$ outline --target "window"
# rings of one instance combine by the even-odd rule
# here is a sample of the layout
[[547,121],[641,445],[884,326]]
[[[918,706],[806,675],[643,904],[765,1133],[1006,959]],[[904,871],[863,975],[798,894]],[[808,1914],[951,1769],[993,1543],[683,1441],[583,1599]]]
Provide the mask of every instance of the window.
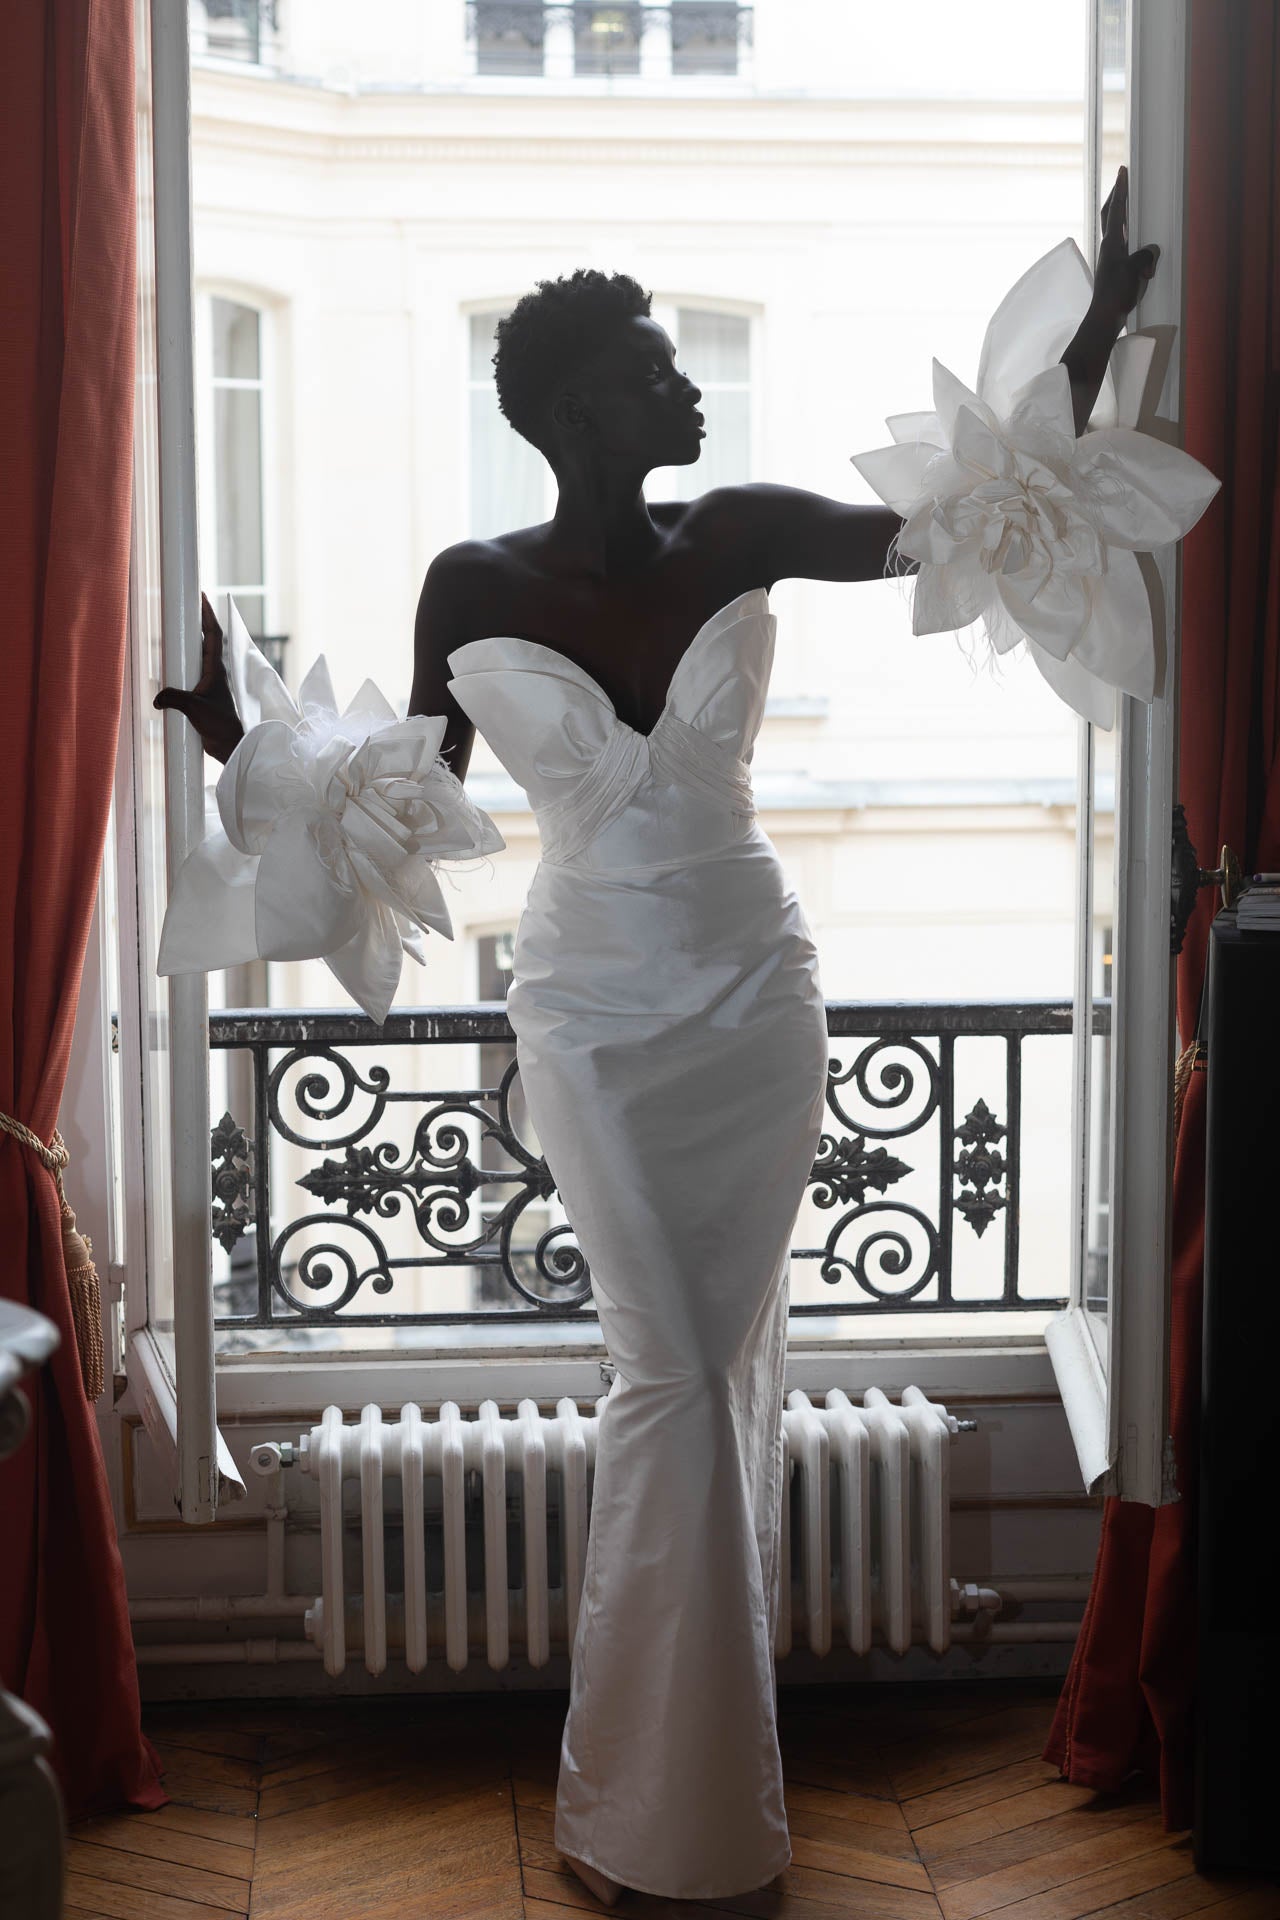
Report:
[[[367,342],[388,382],[363,406],[350,408],[347,448],[367,446],[371,418],[386,432],[387,455],[357,471],[341,452],[323,449],[375,537],[363,562],[403,581],[404,605],[410,605],[420,562],[459,531],[472,507],[479,525],[541,518],[552,487],[532,449],[527,449],[496,412],[488,363],[496,310],[538,271],[559,272],[595,256],[630,265],[650,284],[671,290],[655,309],[703,392],[712,432],[697,464],[655,480],[652,490],[693,494],[708,484],[749,478],[762,445],[761,361],[756,317],[735,297],[759,284],[794,283],[809,262],[814,287],[813,331],[789,341],[791,296],[771,316],[770,349],[783,365],[824,369],[862,301],[858,288],[829,283],[827,256],[801,246],[806,232],[820,237],[839,227],[844,187],[823,177],[811,183],[821,202],[798,228],[776,220],[772,108],[761,106],[759,136],[747,142],[737,131],[746,107],[734,106],[731,150],[723,170],[706,165],[704,140],[719,111],[694,100],[688,122],[696,147],[674,126],[672,98],[698,92],[698,82],[671,83],[651,127],[637,118],[640,93],[663,70],[662,40],[671,44],[664,71],[689,58],[698,39],[711,44],[710,30],[695,33],[696,0],[675,0],[643,11],[643,74],[639,82],[619,80],[619,91],[635,96],[610,113],[598,98],[612,82],[584,78],[575,97],[544,94],[546,182],[531,177],[536,143],[527,130],[534,106],[522,101],[518,115],[499,99],[475,99],[466,105],[488,131],[480,188],[468,200],[448,196],[456,191],[456,136],[442,137],[438,104],[454,73],[442,60],[422,92],[397,94],[397,123],[406,147],[388,142],[385,96],[358,81],[342,100],[343,120],[351,125],[353,167],[334,204],[342,217],[319,222],[337,165],[325,144],[304,153],[281,137],[293,124],[307,79],[302,68],[292,86],[259,88],[255,115],[246,121],[237,111],[244,87],[225,59],[195,76],[194,120],[204,142],[218,124],[228,129],[223,169],[201,164],[195,214],[209,223],[198,236],[207,271],[226,275],[215,296],[223,304],[216,327],[212,287],[196,307],[200,354],[193,367],[191,345],[191,255],[184,243],[191,193],[184,133],[188,82],[180,36],[157,35],[165,110],[154,172],[157,225],[164,236],[153,284],[144,273],[139,285],[144,304],[155,296],[155,326],[143,325],[138,481],[135,494],[139,549],[136,567],[130,715],[121,750],[120,919],[125,981],[136,988],[121,991],[121,1085],[123,1106],[124,1194],[128,1212],[128,1372],[147,1367],[139,1387],[146,1405],[160,1402],[182,1464],[182,1511],[189,1518],[209,1518],[229,1478],[217,1436],[209,1228],[209,1126],[203,978],[186,976],[158,982],[144,964],[154,951],[169,854],[180,860],[203,822],[199,776],[189,738],[172,718],[164,720],[150,706],[160,680],[191,684],[199,651],[194,531],[197,525],[190,423],[198,401],[201,457],[206,463],[202,536],[214,543],[209,579],[258,594],[262,622],[279,619],[279,578],[273,579],[274,554],[285,580],[304,577],[293,526],[288,547],[273,536],[273,495],[287,497],[288,471],[274,475],[275,445],[286,460],[294,453],[294,435],[278,436],[271,429],[273,339],[281,336],[248,288],[262,282],[288,289],[292,324],[304,332],[298,357],[305,364],[349,364]],[[1167,862],[1168,772],[1171,759],[1169,702],[1150,715],[1127,714],[1115,783],[1118,805],[1115,911],[1095,884],[1090,912],[1082,917],[1080,997],[1088,997],[1093,927],[1104,922],[1115,929],[1115,1039],[1111,1067],[1098,1069],[1111,1088],[1105,1105],[1081,1077],[1080,1098],[1071,1105],[1080,1163],[1072,1168],[1070,1236],[1073,1248],[1085,1243],[1084,1215],[1090,1205],[1086,1157],[1091,1125],[1100,1144],[1110,1134],[1094,1196],[1099,1203],[1109,1194],[1108,1313],[1085,1311],[1101,1287],[1077,1275],[1074,1313],[1060,1326],[1053,1355],[1090,1486],[1119,1485],[1130,1497],[1159,1498],[1159,1440],[1164,1436],[1157,1384],[1167,1365],[1157,1295],[1166,1275],[1160,1165],[1163,1105],[1167,1102],[1164,1037],[1154,1020],[1125,1018],[1140,1009],[1144,995],[1148,1009],[1166,1004],[1168,928],[1161,861]],[[325,1198],[344,1179],[349,1144],[357,1162],[387,1138],[401,1157],[421,1113],[420,1087],[402,1080],[394,1089],[394,1132],[365,1125],[370,1092],[382,1097],[371,1071],[384,1043],[361,1038],[355,1063],[364,1085],[339,1069],[323,1092],[308,1065],[302,1087],[320,1138],[318,1154],[336,1164],[298,1194],[297,1175],[308,1170],[284,1156],[273,1162],[270,1086],[260,1080],[261,1099],[235,1108],[238,1125],[249,1122],[256,1158],[254,1200],[267,1227],[255,1243],[261,1297],[279,1300],[281,1287],[296,1282],[299,1260],[289,1243],[275,1250],[283,1226],[313,1209],[325,1216],[314,1237],[335,1232],[332,1216],[348,1233],[369,1243],[367,1227],[387,1237],[385,1251],[391,1260],[411,1252],[421,1266],[428,1258],[410,1237],[416,1230],[408,1200],[394,1219],[358,1203],[353,1212],[339,1194],[331,1206]],[[346,1317],[369,1326],[360,1337],[359,1366],[343,1364],[339,1389],[332,1368],[295,1365],[291,1327],[259,1344],[263,1368],[220,1367],[218,1391],[228,1412],[325,1404],[314,1396],[340,1394],[394,1405],[397,1397],[423,1397],[444,1379],[456,1394],[459,1374],[494,1392],[494,1376],[437,1358],[450,1346],[474,1355],[476,1336],[465,1326],[467,1297],[435,1289],[474,1263],[454,1262],[454,1275],[430,1275],[415,1303],[434,1322],[430,1376],[406,1342],[407,1363],[398,1374],[383,1371],[383,1359],[395,1352],[399,1327],[376,1326],[381,1272],[366,1253],[358,1255],[358,1311]],[[1017,1079],[1004,1079],[1013,1096],[977,1140],[982,1179],[971,1177],[978,1162],[953,1179],[952,1155],[938,1146],[944,1125],[983,1121],[969,1088],[952,1070],[955,1049],[947,1048],[949,1108],[934,1106],[928,1123],[935,1129],[928,1154],[906,1176],[941,1180],[949,1216],[956,1216],[985,1275],[1003,1216],[1018,1221],[1026,1250],[1030,1176],[1021,1188],[1021,1211],[1007,1203],[1020,1189],[1002,1181],[997,1189],[991,1171],[1026,1119]],[[1133,179],[1147,197],[1134,206],[1134,227],[1169,237],[1169,258],[1177,257],[1178,117],[1168,110],[1171,80],[1181,72],[1156,68],[1143,83],[1143,48],[1149,66],[1167,47],[1136,11],[1129,39],[1135,49],[1135,95],[1144,108],[1135,125]],[[431,403],[417,408],[414,393],[414,354],[460,324],[453,378],[464,377],[463,351],[468,352],[471,461],[468,472],[436,459],[428,434],[436,419]],[[224,1050],[253,1045],[271,1072],[287,1050],[348,1046],[313,1030],[315,1007],[296,1015],[276,1008],[259,1019],[221,1022]],[[510,1045],[497,1025],[470,1031],[464,1021],[432,1035],[431,1085],[447,1094],[441,1124],[454,1125],[451,1115],[458,1090],[470,1097],[476,1045]],[[517,888],[486,900],[486,918],[473,915],[461,941],[459,998],[478,985],[482,957],[492,978],[504,974],[503,932],[519,911]],[[589,16],[610,26],[611,16],[625,29],[631,9],[594,7],[577,14],[572,3],[539,9],[543,74],[573,80],[578,27]],[[425,222],[412,274],[405,274],[404,202],[381,190],[410,158],[417,192],[427,192],[458,214],[446,233]],[[813,662],[824,630],[839,647],[854,614],[845,597],[808,582],[796,597],[801,646],[813,646]],[[778,386],[768,423],[769,467],[824,482],[804,445],[784,438],[798,410],[791,388]],[[683,200],[677,222],[655,216],[650,188],[653,141],[662,139],[665,165],[688,167],[700,228]],[[501,1392],[513,1398],[526,1389],[518,1376],[529,1360],[529,1332],[538,1327],[548,1349],[564,1343],[539,1299],[513,1336],[495,1341],[510,1357]],[[851,67],[825,58],[826,41],[812,63],[815,114],[829,113],[833,121],[844,121]],[[849,920],[847,945],[861,960],[884,919],[880,882],[863,857],[857,886],[868,904],[862,921]],[[911,963],[927,942],[884,928],[883,951],[899,977],[897,998],[922,993]],[[336,1253],[304,1276],[303,1308],[328,1312],[327,1303],[347,1284]],[[887,787],[903,753],[900,738],[870,719],[862,760],[872,748],[881,758],[867,775]],[[323,593],[312,594],[305,657],[329,641],[335,619]],[[313,1315],[305,1330],[329,1362],[347,1333]],[[502,1187],[513,1188],[504,1162],[488,1161],[499,1176],[477,1184],[460,1169],[477,1209]],[[453,1167],[420,1155],[424,1192],[449,1188]],[[798,814],[790,793],[808,791],[782,764],[761,768]],[[934,878],[961,867],[952,846],[932,843],[928,870]],[[223,1172],[228,1199],[219,1192],[219,1208],[241,1204],[233,1140]],[[843,775],[841,740],[832,740],[832,756],[812,764],[815,782]],[[1047,1045],[1067,1031],[1065,1013],[1055,1004],[1029,1039],[1044,1033]],[[1158,277],[1150,317],[1165,319],[1175,288]],[[574,1391],[592,1367],[589,1355],[563,1360],[556,1351],[556,1370],[572,1364]],[[790,85],[789,70],[770,64],[766,86],[775,99]],[[446,9],[392,9],[416,36],[428,14]],[[854,885],[842,886],[831,854],[821,848],[822,870],[831,865],[834,897],[849,900]],[[1100,117],[1105,138],[1130,144],[1125,120]],[[897,1105],[904,1081],[897,1077],[878,1084],[881,1103]],[[500,8],[483,7],[485,34],[496,45]],[[395,1044],[428,1052],[420,1030],[401,1031]],[[354,671],[371,644],[361,631],[346,658]],[[1066,1185],[1064,1151],[1052,1155],[1055,1192]],[[166,429],[162,436],[147,427],[147,407],[157,404]],[[848,1346],[874,1337],[874,1319],[859,1322]],[[825,1276],[804,1275],[814,1297],[830,1296]],[[937,185],[961,193],[968,177],[960,168],[952,184],[939,171]],[[224,562],[217,522],[240,551]],[[825,602],[839,599],[839,617],[823,628]],[[616,170],[589,175],[583,188],[583,165],[596,169],[603,156]],[[526,1241],[517,1246],[523,1274],[534,1257]],[[350,1087],[354,1113],[331,1111]],[[902,1278],[878,1255],[882,1283]],[[575,1312],[563,1269],[551,1273]],[[1023,1016],[1011,995],[995,1011]],[[836,454],[859,441],[840,429]],[[145,223],[151,194],[139,193],[139,218]],[[426,982],[424,997],[439,995],[439,975]],[[471,1228],[444,1224],[455,1243]],[[496,507],[478,484],[503,490]],[[493,951],[480,955],[475,944],[483,931]],[[832,422],[815,411],[825,444]],[[159,561],[159,527],[164,524],[165,567]],[[1115,1434],[1126,1435],[1120,1472]],[[780,39],[773,36],[768,61],[777,63]],[[904,924],[919,928],[914,901]],[[915,694],[920,671],[913,661],[910,691]],[[255,1039],[237,1035],[239,1024],[254,1028]],[[139,34],[140,59],[146,57],[148,34]],[[488,311],[472,315],[470,294]],[[297,457],[314,459],[315,439]],[[1103,0],[1090,7],[1096,30]],[[146,185],[148,148],[139,148]],[[353,47],[368,38],[353,25]],[[520,462],[532,480],[521,490]],[[976,123],[983,142],[989,113]],[[389,1171],[381,1160],[368,1162],[381,1175]],[[837,491],[837,465],[825,484]],[[500,1144],[515,1159],[512,1136]],[[980,1239],[976,1221],[991,1216]],[[458,33],[464,16],[450,8]],[[1092,1032],[1077,1016],[1076,1032]],[[215,471],[215,453],[222,459],[222,476]]]
[[640,73],[643,8],[638,5],[612,6],[577,4],[574,8],[574,62],[576,75],[612,75]]
[[551,472],[540,453],[513,429],[499,410],[492,366],[496,327],[506,309],[469,315],[469,376],[468,380],[470,500],[469,527],[471,538],[484,539],[541,521],[546,515]]
[[590,0],[470,0],[468,22],[477,76],[544,77],[554,80],[638,76],[659,82],[673,77],[738,76],[742,69],[739,49],[749,44],[752,10],[734,0],[674,0],[668,5],[599,5]]
[[278,25],[276,0],[192,0],[190,29],[192,53],[239,60],[252,64],[262,64],[274,47]]
[[283,639],[272,634],[267,579],[267,538],[264,472],[265,437],[267,318],[258,308],[213,294],[199,302],[197,349],[201,363],[199,410],[201,572],[215,606],[225,618],[225,597],[233,595],[251,633],[259,640],[270,636],[268,651],[279,668]]
[[543,72],[545,25],[543,0],[477,0],[472,11],[472,31],[475,43],[476,73],[482,76],[541,76]]
[[676,0],[671,9],[671,59],[673,75],[737,75],[739,71],[739,43],[751,20],[750,9],[739,6],[735,0]]
[[717,486],[744,484],[752,475],[751,318],[746,315],[696,308],[668,308],[655,301],[653,316],[666,326],[677,348],[677,362],[700,387],[707,432],[700,459],[693,465],[656,470],[645,484],[649,499],[671,498],[689,500]]

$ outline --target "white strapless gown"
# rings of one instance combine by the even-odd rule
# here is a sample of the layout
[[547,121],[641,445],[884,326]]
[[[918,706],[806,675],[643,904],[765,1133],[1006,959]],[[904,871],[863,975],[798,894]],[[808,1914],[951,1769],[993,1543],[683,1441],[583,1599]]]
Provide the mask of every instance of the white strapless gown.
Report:
[[765,591],[752,590],[705,623],[678,664],[661,719],[648,737],[621,723],[594,677],[549,646],[513,637],[482,638],[450,653],[451,692],[531,799],[543,849],[517,933],[508,1005],[529,1112],[586,1260],[606,1348],[618,1372],[599,1429],[588,1551],[560,1764],[555,1843],[628,1887],[668,1897],[719,1897],[761,1887],[791,1859],[776,1728],[773,1654],[781,1512],[781,1440],[791,1234],[821,1130],[829,1045],[815,949],[803,912],[755,815],[747,765],[764,710],[776,626]]

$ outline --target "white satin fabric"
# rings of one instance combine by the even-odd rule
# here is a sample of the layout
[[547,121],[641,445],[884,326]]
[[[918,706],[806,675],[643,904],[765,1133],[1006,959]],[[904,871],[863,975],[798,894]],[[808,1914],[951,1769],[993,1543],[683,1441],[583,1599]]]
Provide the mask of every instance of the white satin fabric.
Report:
[[594,677],[549,646],[513,637],[479,639],[451,653],[451,691],[531,798],[544,846],[517,934],[509,1008],[530,1115],[588,1263],[605,1344],[618,1372],[600,1426],[587,1563],[562,1748],[555,1843],[628,1887],[669,1897],[715,1898],[759,1888],[791,1859],[776,1730],[773,1650],[781,1508],[781,1436],[791,1234],[821,1130],[828,1054],[825,1007],[811,931],[753,808],[748,765],[764,708],[776,626],[764,591],[748,592],[705,623],[678,664],[662,716],[649,737],[621,723]]
[[251,637],[232,602],[224,655],[234,703],[244,732],[213,790],[206,788],[205,835],[178,871],[162,927],[156,972],[165,975],[233,966],[254,959],[322,958],[371,1020],[385,1022],[400,979],[403,953],[424,963],[423,936],[432,931],[452,940],[452,924],[436,868],[500,850],[505,843],[490,817],[474,805],[439,752],[446,725],[444,716],[413,716],[402,720],[370,679],[339,714],[325,658],[319,656],[303,679],[296,701]]
[[1136,555],[1179,539],[1198,521],[1221,484],[1198,461],[1165,440],[1137,429],[1156,344],[1152,336],[1125,334],[1116,343],[1088,431],[1076,438],[1069,373],[1060,360],[1092,298],[1093,277],[1075,242],[1068,238],[1034,263],[1004,297],[986,328],[975,392],[933,360],[934,412],[895,415],[886,420],[895,444],[853,457],[853,462],[879,496],[905,519],[897,547],[920,564],[913,591],[913,633],[957,631],[979,620],[997,653],[1025,643],[1034,664],[1059,697],[1100,728],[1113,726],[1116,689],[1149,703],[1156,692],[1157,659],[1150,598]]

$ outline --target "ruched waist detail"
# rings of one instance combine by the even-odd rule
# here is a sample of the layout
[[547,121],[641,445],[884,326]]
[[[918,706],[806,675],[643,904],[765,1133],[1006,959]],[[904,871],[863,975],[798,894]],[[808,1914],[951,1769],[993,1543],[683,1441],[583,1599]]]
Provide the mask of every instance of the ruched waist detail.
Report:
[[647,737],[618,724],[597,757],[569,794],[535,808],[544,861],[554,866],[582,866],[593,871],[651,870],[699,862],[734,845],[749,834],[756,813],[748,764],[720,743],[668,712]]

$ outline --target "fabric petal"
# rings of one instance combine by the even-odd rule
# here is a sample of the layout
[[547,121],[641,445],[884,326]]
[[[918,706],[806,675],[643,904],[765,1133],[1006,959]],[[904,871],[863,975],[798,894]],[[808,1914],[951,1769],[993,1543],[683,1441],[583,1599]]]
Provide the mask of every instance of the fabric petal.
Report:
[[160,976],[209,970],[243,964],[258,957],[254,900],[259,858],[236,849],[222,830],[212,789],[206,788],[206,834],[181,865],[171,889],[161,930],[156,970]]
[[[1144,399],[1153,361],[1156,343],[1154,336],[1138,332],[1122,334],[1113,346],[1108,369],[1114,385],[1115,417],[1111,424],[1135,428],[1142,416]],[[1095,424],[1092,417],[1088,425]]]
[[325,656],[321,653],[312,664],[299,687],[297,703],[303,714],[311,707],[327,714],[337,715],[336,698]]
[[896,444],[913,444],[924,443],[943,449],[948,442],[936,411],[916,411],[887,416],[885,422]]
[[394,912],[381,902],[372,902],[370,911],[347,943],[323,957],[336,978],[367,1015],[377,1024],[385,1022],[401,976],[403,948]]
[[1108,552],[1106,572],[1091,581],[1091,616],[1075,654],[1081,665],[1106,683],[1148,702],[1154,697],[1156,660],[1150,594],[1135,555],[1116,547]]
[[265,721],[279,720],[294,724],[300,716],[299,710],[278,673],[253,640],[235,602],[232,598],[224,643],[223,660],[237,713],[246,732]]
[[1008,417],[1018,391],[1034,376],[1061,359],[1092,299],[1093,276],[1076,242],[1068,237],[1033,263],[1006,293],[988,323],[980,355],[977,382],[978,395],[1002,418]]
[[363,838],[348,834],[347,851],[354,873],[367,893],[415,923],[425,931],[434,931],[449,939],[453,939],[452,921],[433,865],[418,854],[404,854],[384,838],[369,833]]
[[[280,816],[261,856],[255,893],[255,905],[258,951],[264,959],[288,960],[324,957],[351,940],[369,909],[340,848],[326,849],[329,858],[323,858],[319,843],[332,817],[298,808]],[[334,866],[349,870],[341,879],[335,874]]]
[[232,846],[245,853],[262,854],[282,805],[282,782],[291,782],[296,790],[293,747],[294,729],[284,721],[268,721],[249,729],[227,760],[215,788],[222,826]]
[[1001,436],[971,406],[964,404],[957,409],[952,431],[952,443],[955,459],[965,471],[961,480],[962,489],[967,492],[972,486],[974,472],[993,477],[1009,477],[1014,471],[1013,455]]
[[343,712],[342,719],[347,720],[356,719],[367,720],[370,731],[395,724],[400,717],[373,680],[369,678],[364,681]]
[[926,472],[941,450],[928,444],[896,444],[852,457],[852,462],[878,496],[896,512],[906,515],[924,490]]
[[967,406],[994,430],[999,424],[990,407],[935,358],[933,362],[933,394],[936,412],[944,434],[949,438],[953,435],[957,413],[961,406]]
[[1181,538],[1195,525],[1221,487],[1216,477],[1192,456],[1162,440],[1132,428],[1114,427],[1086,433],[1077,444],[1076,469],[1104,540],[1115,546],[1146,551]]
[[1058,362],[1033,376],[1015,395],[1009,417],[1009,427],[1015,431],[1027,423],[1046,428],[1063,438],[1068,444],[1068,453],[1076,437],[1069,371],[1064,364]]
[[961,561],[948,564],[923,566],[917,574],[913,600],[913,634],[922,635],[940,632],[959,632],[982,616],[992,597],[992,579],[974,562]]
[[1061,661],[1032,642],[1028,642],[1028,651],[1036,667],[1052,690],[1079,715],[1101,729],[1109,731],[1114,726],[1115,710],[1115,696],[1112,688],[1088,672],[1073,655]]
[[1001,572],[993,574],[998,596],[1006,612],[1025,636],[1059,659],[1065,658],[1083,636],[1091,611],[1091,600],[1086,577],[1055,571],[1031,598],[1023,594],[1017,580]]

